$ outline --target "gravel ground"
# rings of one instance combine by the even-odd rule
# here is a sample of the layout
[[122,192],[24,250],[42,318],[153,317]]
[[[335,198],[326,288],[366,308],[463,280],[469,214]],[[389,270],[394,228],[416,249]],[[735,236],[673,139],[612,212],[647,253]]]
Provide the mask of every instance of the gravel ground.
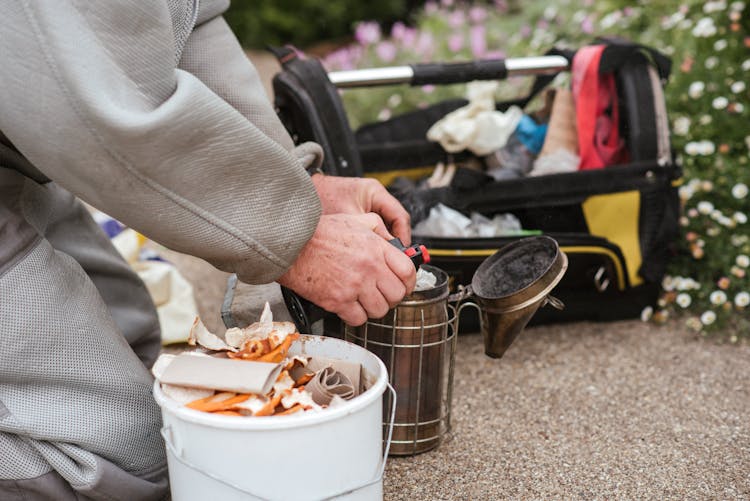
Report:
[[[578,323],[528,328],[500,361],[485,357],[480,335],[459,336],[454,388],[452,436],[435,450],[411,457],[389,457],[384,484],[386,500],[603,499],[750,499],[750,345],[732,346],[695,338],[676,322],[660,328],[637,321],[607,323]],[[200,260],[164,251],[195,286],[199,309],[210,329],[220,328],[219,312],[227,276]],[[264,54],[250,54],[267,82],[278,66]]]
[[607,323],[580,323],[528,328],[501,360],[485,357],[480,335],[460,335],[457,349],[453,407],[454,427],[452,436],[439,447],[420,456],[389,458],[385,481],[386,500],[481,499],[750,499],[750,380],[748,376],[750,346],[729,346],[693,338],[675,324],[659,328],[639,321]]

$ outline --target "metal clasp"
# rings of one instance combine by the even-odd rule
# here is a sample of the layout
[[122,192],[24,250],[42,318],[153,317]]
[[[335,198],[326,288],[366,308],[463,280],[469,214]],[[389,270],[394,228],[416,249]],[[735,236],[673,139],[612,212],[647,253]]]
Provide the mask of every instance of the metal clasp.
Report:
[[611,281],[607,278],[605,278],[606,268],[602,265],[597,271],[594,277],[594,285],[598,292],[604,292],[608,287]]

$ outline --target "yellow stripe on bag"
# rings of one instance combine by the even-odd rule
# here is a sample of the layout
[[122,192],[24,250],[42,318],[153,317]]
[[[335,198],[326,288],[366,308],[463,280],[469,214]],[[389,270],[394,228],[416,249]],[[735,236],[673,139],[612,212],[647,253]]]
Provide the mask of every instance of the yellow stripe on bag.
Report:
[[[614,251],[606,248],[595,246],[560,246],[560,250],[568,255],[578,254],[600,254],[609,257],[615,268],[617,276],[617,282],[619,290],[625,290],[624,271],[619,258]],[[497,248],[485,249],[441,249],[429,248],[429,255],[436,257],[489,257],[499,250]]]
[[629,279],[632,287],[643,283],[643,279],[637,274],[642,262],[642,258],[639,237],[640,192],[635,190],[624,192],[591,196],[585,200],[582,206],[584,216],[591,234],[605,238],[619,246],[625,259]]
[[394,170],[379,172],[365,172],[365,177],[374,178],[381,182],[384,186],[388,186],[398,177],[405,177],[414,180],[418,180],[424,177],[432,174],[435,168],[434,166],[428,166],[426,167],[422,167],[406,169]]

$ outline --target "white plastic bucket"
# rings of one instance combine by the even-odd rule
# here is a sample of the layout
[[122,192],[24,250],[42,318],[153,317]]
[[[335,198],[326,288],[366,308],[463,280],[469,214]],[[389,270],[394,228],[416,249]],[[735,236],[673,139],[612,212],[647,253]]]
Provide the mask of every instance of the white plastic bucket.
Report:
[[339,407],[318,412],[292,414],[288,416],[243,418],[215,415],[189,409],[166,397],[156,381],[153,395],[162,409],[163,425],[162,433],[166,444],[172,497],[174,501],[201,500],[246,500],[250,499],[287,500],[337,499],[358,500],[382,499],[382,479],[388,448],[383,453],[382,430],[382,396],[388,387],[395,403],[395,393],[388,383],[387,371],[380,359],[363,348],[340,339],[302,335],[299,342],[293,344],[290,354],[302,354],[332,358],[361,363],[365,370],[369,387],[365,392]]

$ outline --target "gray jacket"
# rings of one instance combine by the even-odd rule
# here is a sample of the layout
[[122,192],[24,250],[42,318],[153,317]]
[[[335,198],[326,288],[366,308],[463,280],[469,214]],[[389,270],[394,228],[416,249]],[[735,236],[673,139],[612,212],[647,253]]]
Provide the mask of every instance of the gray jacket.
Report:
[[272,282],[288,268],[314,231],[320,215],[320,203],[304,168],[321,160],[322,150],[314,143],[295,147],[274,112],[258,76],[220,15],[228,6],[228,1],[170,0],[164,2],[136,0],[3,0],[0,21],[0,138],[6,158],[12,155],[8,142],[46,176],[90,204],[170,248],[202,258],[249,283]]

